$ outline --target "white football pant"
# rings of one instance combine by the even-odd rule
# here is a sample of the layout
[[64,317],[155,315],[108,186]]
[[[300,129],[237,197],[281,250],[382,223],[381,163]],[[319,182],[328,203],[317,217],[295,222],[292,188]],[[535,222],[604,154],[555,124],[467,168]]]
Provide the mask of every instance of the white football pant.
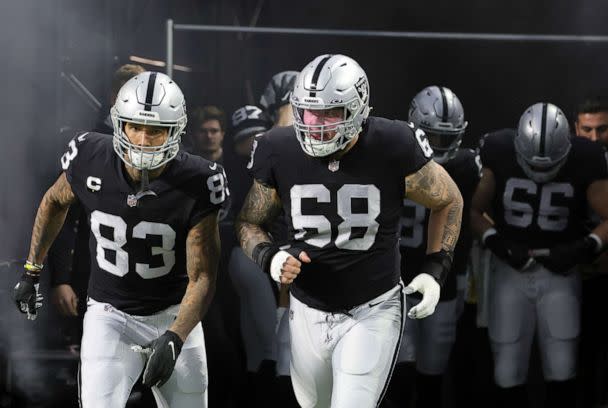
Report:
[[347,314],[325,312],[309,307],[298,300],[292,294],[290,302],[289,323],[291,338],[291,375],[293,387],[299,404],[304,408],[321,408],[325,407],[340,408],[370,408],[378,406],[386,390],[398,353],[405,313],[403,285],[399,284],[387,292],[363,304],[349,310]]
[[[159,337],[170,327],[177,315],[179,304],[150,316],[135,316],[119,311],[109,304],[99,302],[89,299],[84,319],[81,349],[81,363],[79,375],[79,396],[82,408],[121,408],[125,406],[133,386],[144,369],[145,355],[131,351],[131,345],[144,345]],[[189,335],[177,360],[172,376],[159,390],[171,408],[207,407],[207,364],[202,326],[199,322]]]
[[527,272],[519,272],[494,256],[495,268],[489,289],[489,334],[494,357],[495,383],[501,387],[511,387],[524,384],[527,376],[531,349],[535,332],[537,336],[544,377],[546,381],[566,381],[576,376],[578,345],[578,338],[580,330],[580,309],[581,281],[578,272],[568,276],[557,275],[539,264]]

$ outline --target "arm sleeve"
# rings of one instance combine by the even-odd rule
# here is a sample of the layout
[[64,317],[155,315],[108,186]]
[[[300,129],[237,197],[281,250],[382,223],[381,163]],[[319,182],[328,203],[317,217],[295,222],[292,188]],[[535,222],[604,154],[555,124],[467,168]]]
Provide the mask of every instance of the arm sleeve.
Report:
[[393,143],[388,144],[391,149],[395,148],[395,152],[399,161],[402,173],[404,177],[416,172],[426,164],[433,158],[433,152],[423,131],[410,123],[396,121],[397,128],[395,133],[399,138]]

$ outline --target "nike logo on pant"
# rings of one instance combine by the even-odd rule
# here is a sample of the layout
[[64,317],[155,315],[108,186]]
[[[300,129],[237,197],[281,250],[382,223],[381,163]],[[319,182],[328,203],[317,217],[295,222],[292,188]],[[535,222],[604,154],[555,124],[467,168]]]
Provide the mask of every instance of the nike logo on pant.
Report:
[[175,353],[174,342],[172,341],[171,340],[168,344],[171,348],[172,353],[173,357],[173,361],[177,360],[176,359]]

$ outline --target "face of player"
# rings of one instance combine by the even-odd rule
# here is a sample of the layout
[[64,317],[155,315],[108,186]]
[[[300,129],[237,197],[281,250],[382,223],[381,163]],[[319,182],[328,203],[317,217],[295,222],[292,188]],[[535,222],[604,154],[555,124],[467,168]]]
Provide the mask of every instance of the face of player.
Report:
[[124,131],[131,143],[143,147],[151,147],[162,146],[167,141],[169,133],[168,128],[164,127],[138,124],[126,122]]
[[195,131],[194,134],[194,142],[198,150],[202,152],[216,152],[221,149],[224,137],[224,131],[222,131],[219,120],[214,119],[203,122]]
[[598,112],[596,113],[584,113],[578,115],[576,123],[576,132],[577,136],[585,137],[593,141],[596,141],[608,146],[608,112]]
[[336,135],[335,126],[331,125],[344,121],[344,108],[340,107],[341,108],[335,108],[324,110],[311,110],[305,109],[303,112],[302,119],[305,125],[320,126],[324,126],[323,130],[320,127],[318,132],[314,132],[314,128],[310,133],[310,137],[316,140],[320,140],[327,141],[333,139]]

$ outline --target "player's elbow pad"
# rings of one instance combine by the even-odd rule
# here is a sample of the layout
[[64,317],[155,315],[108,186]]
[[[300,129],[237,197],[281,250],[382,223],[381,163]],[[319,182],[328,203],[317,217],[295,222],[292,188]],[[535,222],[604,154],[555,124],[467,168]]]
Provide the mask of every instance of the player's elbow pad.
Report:
[[431,276],[442,286],[446,280],[451,268],[453,259],[453,252],[451,251],[440,250],[440,251],[432,253],[426,255],[425,260],[420,272],[428,274]]

